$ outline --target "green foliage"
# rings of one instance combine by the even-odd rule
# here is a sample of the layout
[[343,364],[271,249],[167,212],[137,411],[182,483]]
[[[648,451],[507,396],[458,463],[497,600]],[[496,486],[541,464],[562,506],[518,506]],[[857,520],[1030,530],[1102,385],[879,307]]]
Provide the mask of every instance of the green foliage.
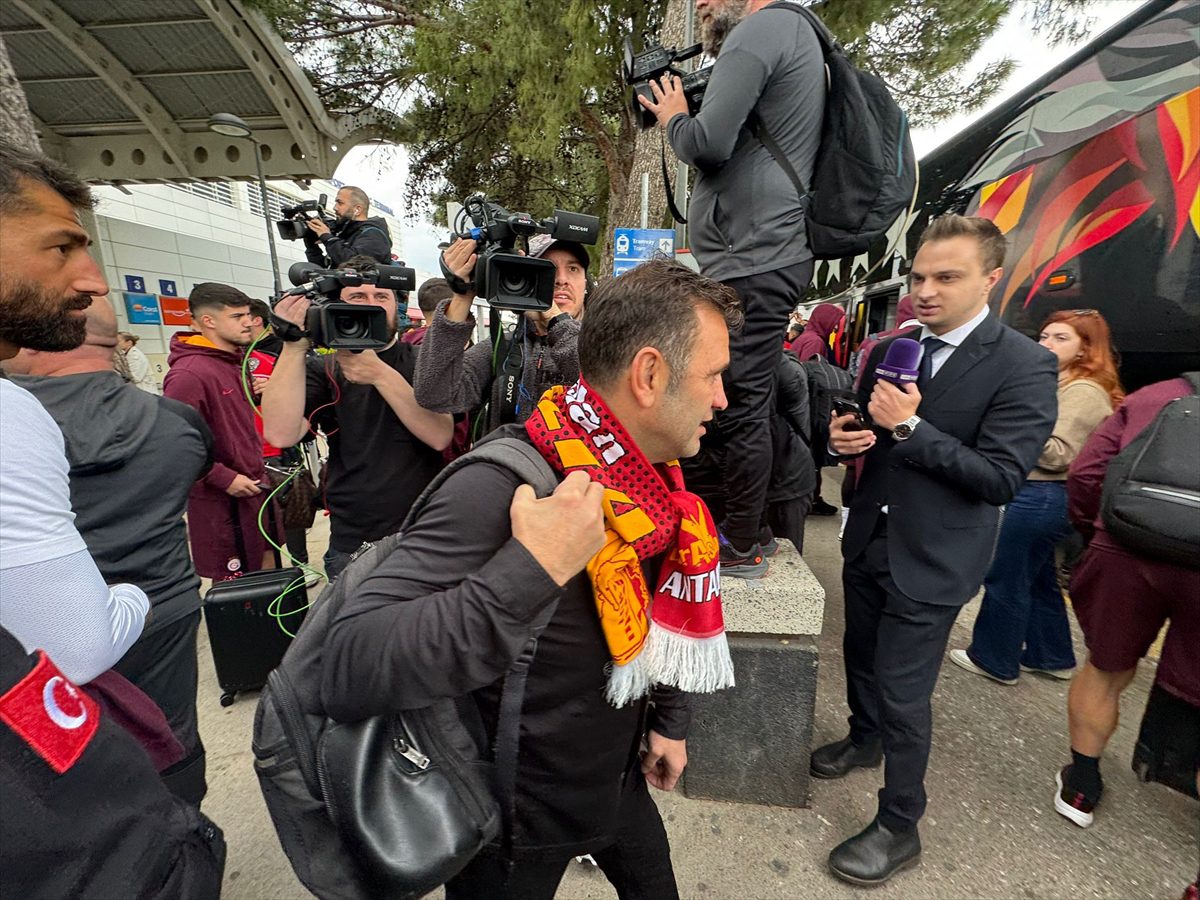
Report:
[[[350,111],[374,104],[404,115],[403,139],[410,151],[409,216],[441,211],[444,202],[481,189],[512,209],[543,215],[555,206],[601,213],[622,200],[611,194],[638,189],[627,180],[634,163],[635,135],[618,69],[624,37],[632,33],[636,44],[660,31],[670,6],[677,16],[685,0],[649,4],[642,0],[370,0],[242,0],[267,15],[294,50],[328,107]],[[968,76],[966,66],[1013,6],[1007,0],[825,0],[817,10],[856,61],[885,79],[918,128],[984,104],[1012,71],[1012,61],[1002,60]],[[1079,38],[1088,0],[1024,0],[1018,10],[1045,33],[1046,43]]]

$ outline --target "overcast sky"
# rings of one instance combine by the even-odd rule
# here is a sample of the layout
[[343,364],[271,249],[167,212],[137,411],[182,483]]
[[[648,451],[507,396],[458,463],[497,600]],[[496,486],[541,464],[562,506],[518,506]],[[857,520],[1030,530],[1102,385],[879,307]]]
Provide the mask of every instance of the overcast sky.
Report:
[[[984,110],[972,115],[951,117],[933,128],[914,130],[913,139],[918,158],[956,135],[976,119],[1073,54],[1082,45],[1063,45],[1057,48],[1047,48],[1021,19],[1021,9],[1028,0],[1017,0],[1002,26],[983,48],[971,67],[974,72],[1006,54],[1013,56],[1017,64],[1014,74]],[[407,160],[403,147],[363,145],[349,152],[337,170],[336,177],[343,182],[362,186],[371,197],[378,198],[391,207],[400,219],[404,219],[403,199]],[[426,273],[437,273],[437,242],[447,236],[427,223],[405,223],[403,252],[407,263]],[[1089,14],[1095,21],[1092,38],[1138,8],[1140,0],[1100,0],[1089,7]]]

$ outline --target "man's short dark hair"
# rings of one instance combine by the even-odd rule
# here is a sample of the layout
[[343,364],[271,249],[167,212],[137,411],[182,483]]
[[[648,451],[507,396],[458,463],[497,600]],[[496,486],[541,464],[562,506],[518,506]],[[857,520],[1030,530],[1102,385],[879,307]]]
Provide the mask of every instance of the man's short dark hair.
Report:
[[453,291],[445,278],[436,277],[425,280],[418,289],[417,298],[418,305],[427,318],[433,315],[439,303],[453,296]]
[[670,368],[670,386],[676,386],[689,367],[700,325],[697,309],[705,306],[719,313],[731,330],[741,329],[744,318],[740,300],[733,289],[671,260],[650,260],[623,274],[600,285],[589,299],[578,341],[580,372],[594,385],[601,388],[612,386],[629,366],[638,352],[645,347],[653,347],[661,353]]
[[961,237],[971,237],[978,243],[984,272],[988,273],[1002,266],[1007,252],[1007,243],[1002,231],[990,220],[977,216],[970,217],[953,214],[946,214],[933,219],[926,228],[919,241],[918,248],[931,241],[938,241]]
[[376,270],[380,264],[376,258],[363,254],[359,254],[349,258],[336,266],[336,270],[352,270],[356,272],[363,272],[369,270]]
[[30,207],[29,199],[25,196],[26,182],[40,183],[54,190],[77,209],[91,209],[96,203],[88,185],[64,165],[46,156],[23,149],[0,139],[0,213],[12,215],[27,211]]
[[250,307],[253,302],[251,298],[236,288],[231,286],[217,283],[201,283],[194,286],[189,296],[189,309],[193,317],[197,317],[199,311],[208,309]]
[[366,193],[361,188],[354,186],[345,186],[340,189],[347,192],[352,203],[361,207],[361,211],[364,215],[369,211],[370,205],[370,200]]
[[250,313],[252,317],[259,318],[265,326],[270,324],[270,306],[263,300],[256,298],[250,298]]

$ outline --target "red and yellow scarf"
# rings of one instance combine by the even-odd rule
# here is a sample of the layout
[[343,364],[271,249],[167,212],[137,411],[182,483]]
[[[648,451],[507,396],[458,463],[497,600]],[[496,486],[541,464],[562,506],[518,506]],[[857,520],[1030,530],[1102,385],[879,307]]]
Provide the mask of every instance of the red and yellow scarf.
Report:
[[[618,707],[645,695],[653,684],[671,685],[690,692],[710,692],[733,686],[733,668],[723,626],[720,598],[719,542],[712,515],[699,497],[685,490],[678,461],[652,466],[594,389],[582,379],[571,387],[555,386],[546,392],[525,425],[531,440],[550,465],[564,474],[580,469],[605,487],[603,504],[606,526],[606,544],[588,564],[598,614],[614,664],[607,691],[608,700]],[[642,569],[642,562],[665,553],[654,594],[649,593]]]

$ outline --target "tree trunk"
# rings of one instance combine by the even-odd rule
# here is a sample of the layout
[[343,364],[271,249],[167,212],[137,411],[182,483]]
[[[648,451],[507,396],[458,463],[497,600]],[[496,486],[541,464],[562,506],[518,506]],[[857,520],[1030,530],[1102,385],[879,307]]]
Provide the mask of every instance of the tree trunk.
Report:
[[41,153],[41,146],[24,91],[19,82],[13,69],[5,43],[0,36],[0,138],[20,148]]
[[[665,145],[667,167],[674,181],[677,159],[665,137],[665,130],[657,127],[646,131],[638,131],[631,125],[625,129],[618,146],[617,170],[609,169],[610,191],[602,258],[604,267],[601,272],[602,277],[612,271],[614,228],[640,226],[642,174],[649,174],[648,228],[662,227],[669,221],[665,187],[662,178],[661,148]],[[690,14],[691,3],[687,0],[668,0],[663,29],[659,39],[664,46],[683,49],[686,16]]]

